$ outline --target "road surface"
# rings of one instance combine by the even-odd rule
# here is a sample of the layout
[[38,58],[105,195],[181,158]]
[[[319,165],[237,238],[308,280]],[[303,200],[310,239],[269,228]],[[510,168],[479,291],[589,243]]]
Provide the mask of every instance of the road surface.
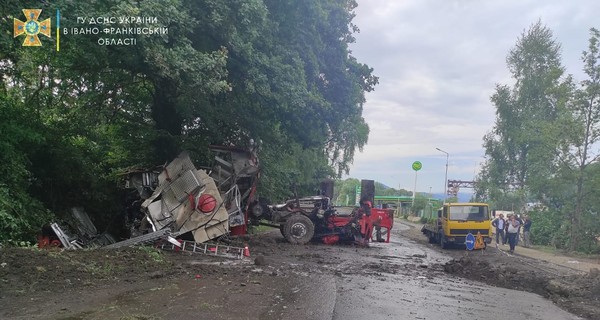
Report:
[[[54,252],[16,248],[0,250],[0,319],[124,319],[128,320],[193,319],[303,319],[327,320],[358,319],[470,319],[567,320],[579,318],[555,306],[552,302],[534,294],[490,286],[444,272],[444,264],[454,257],[463,255],[465,250],[443,251],[429,245],[413,234],[414,241],[405,236],[408,226],[398,223],[394,227],[391,243],[374,243],[368,248],[340,245],[311,244],[300,246],[286,243],[277,230],[250,238],[252,260],[221,260],[205,256],[180,253],[158,254],[166,261],[155,262],[157,252],[142,250],[121,251],[93,250]],[[470,252],[474,258],[482,252]]]
[[[397,223],[395,233],[390,244],[376,244],[371,248],[373,252],[364,257],[367,267],[364,273],[346,273],[341,277],[336,278],[336,299],[332,319],[492,319],[527,319],[562,320],[579,318],[562,310],[549,301],[535,294],[489,286],[482,283],[456,278],[439,270],[439,265],[449,261],[450,257],[407,239],[398,234],[409,227]],[[372,266],[381,265],[380,272]]]

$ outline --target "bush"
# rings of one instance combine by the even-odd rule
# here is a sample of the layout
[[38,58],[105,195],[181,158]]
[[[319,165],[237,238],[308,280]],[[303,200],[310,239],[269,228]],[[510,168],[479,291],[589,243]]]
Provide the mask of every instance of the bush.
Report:
[[52,215],[42,206],[40,202],[26,195],[20,194],[15,194],[9,190],[7,186],[0,184],[0,221],[3,221],[0,225],[0,243],[22,246],[23,241],[30,242],[34,242],[36,235],[41,229],[42,225],[46,223]]
[[569,226],[565,220],[562,213],[556,210],[548,210],[542,212],[532,211],[529,215],[532,222],[531,231],[531,239],[533,244],[550,246],[559,249],[563,249],[568,248],[570,242],[569,239]]
[[30,187],[39,182],[31,171],[31,163],[29,155],[32,151],[41,146],[46,146],[43,134],[44,130],[31,111],[17,99],[10,98],[0,91],[0,141],[0,198],[0,243],[21,246],[28,242],[34,242],[36,233],[41,230],[41,226],[49,220],[51,215],[41,202],[35,198],[29,191]]

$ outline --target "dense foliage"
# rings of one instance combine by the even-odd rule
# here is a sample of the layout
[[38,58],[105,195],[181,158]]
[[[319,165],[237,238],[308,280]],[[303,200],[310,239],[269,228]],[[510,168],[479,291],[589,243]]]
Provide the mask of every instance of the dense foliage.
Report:
[[208,144],[248,144],[251,138],[260,145],[260,157],[263,168],[261,194],[274,199],[288,197],[292,184],[301,192],[312,191],[319,180],[346,172],[355,152],[366,143],[369,130],[362,116],[364,93],[372,90],[377,81],[370,68],[350,55],[347,45],[354,41],[352,34],[358,31],[352,23],[355,0],[298,1],[286,0],[183,1],[179,0],[121,1],[25,1],[7,0],[0,3],[0,20],[4,26],[12,25],[13,18],[22,19],[22,8],[39,8],[44,10],[41,18],[53,17],[56,8],[62,12],[61,28],[94,27],[77,23],[76,17],[139,16],[158,17],[158,26],[168,28],[167,34],[126,36],[136,38],[136,46],[103,46],[98,44],[99,35],[61,34],[60,52],[54,50],[56,36],[42,39],[43,47],[21,47],[23,39],[6,32],[0,34],[0,157],[2,161],[0,182],[0,241],[30,239],[43,223],[59,218],[69,207],[83,206],[97,223],[106,226],[120,213],[122,200],[118,188],[118,174],[127,168],[152,166],[172,159],[182,150],[189,150],[200,165],[207,165],[210,157]]
[[598,240],[600,234],[600,205],[597,188],[600,177],[599,165],[600,119],[600,33],[595,28],[590,30],[589,48],[581,54],[586,78],[577,85],[572,76],[566,74],[561,62],[560,45],[553,37],[551,30],[537,22],[523,33],[507,57],[507,63],[514,80],[514,85],[498,85],[491,99],[496,109],[496,122],[493,129],[484,138],[486,157],[477,192],[478,197],[488,200],[496,209],[511,210],[524,213],[534,207],[532,232],[535,242],[562,248],[589,252],[600,251]]

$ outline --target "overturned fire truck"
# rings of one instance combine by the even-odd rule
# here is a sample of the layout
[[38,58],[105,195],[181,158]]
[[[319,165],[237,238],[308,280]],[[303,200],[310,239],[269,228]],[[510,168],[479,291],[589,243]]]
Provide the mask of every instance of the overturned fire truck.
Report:
[[[123,174],[127,191],[125,223],[129,236],[118,242],[104,233],[99,235],[95,232],[75,232],[80,236],[72,236],[54,222],[39,239],[40,246],[59,246],[69,249],[88,247],[116,248],[165,240],[177,246],[193,238],[192,247],[197,250],[196,244],[205,244],[210,240],[246,234],[249,226],[260,224],[278,228],[287,241],[294,244],[305,244],[312,240],[330,244],[341,242],[352,242],[365,245],[375,236],[376,241],[389,242],[391,229],[393,225],[393,210],[372,208],[374,197],[374,180],[362,180],[360,207],[334,207],[331,201],[333,194],[333,180],[324,181],[318,196],[304,197],[295,197],[281,204],[271,205],[266,200],[257,198],[257,185],[260,174],[256,148],[247,149],[230,146],[210,146],[214,156],[213,166],[199,169],[195,167],[188,153],[184,152],[165,166],[139,170],[131,170]],[[81,208],[74,217],[85,222],[85,231],[93,226],[89,218],[82,220],[80,216],[86,216]]]
[[213,167],[196,169],[187,152],[182,153],[165,167],[148,170],[129,171],[125,175],[125,188],[136,190],[136,199],[128,201],[127,220],[132,237],[153,233],[160,237],[160,230],[168,230],[170,235],[174,237],[191,233],[195,242],[200,243],[228,234],[238,235],[247,233],[247,217],[245,213],[254,199],[259,172],[257,159],[254,151],[234,147],[210,146],[211,151],[215,154]]
[[260,171],[255,151],[234,147],[210,146],[215,156],[213,166],[204,170],[195,168],[188,154],[184,152],[161,170],[130,172],[127,176],[126,185],[130,188],[136,188],[141,199],[138,207],[134,206],[135,218],[131,219],[135,234],[155,233],[157,237],[162,235],[161,230],[168,230],[169,234],[174,237],[191,233],[196,243],[202,243],[228,234],[235,235],[245,234],[250,224],[261,224],[279,228],[282,234],[288,242],[296,244],[305,244],[311,241],[320,241],[327,244],[342,242],[368,243],[375,234],[376,241],[389,242],[390,231],[393,225],[393,211],[389,209],[378,209],[372,207],[374,195],[374,182],[370,180],[363,180],[360,207],[334,207],[331,202],[333,194],[333,181],[329,180],[321,184],[321,195],[317,196],[290,199],[282,204],[270,205],[257,197],[256,192]]

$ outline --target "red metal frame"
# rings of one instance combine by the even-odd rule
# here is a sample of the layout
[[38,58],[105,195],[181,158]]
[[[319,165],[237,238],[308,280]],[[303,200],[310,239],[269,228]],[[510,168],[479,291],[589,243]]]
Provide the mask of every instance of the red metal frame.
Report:
[[370,231],[367,236],[370,238],[372,234],[373,227],[378,227],[387,229],[386,243],[389,243],[390,239],[391,230],[393,226],[394,217],[393,216],[393,209],[383,209],[371,208],[371,215],[367,219],[370,227]]
[[[385,242],[389,244],[391,231],[393,224],[393,209],[382,209],[372,208],[370,216],[364,215],[357,221],[360,226],[361,234],[363,235],[365,242],[371,241],[373,230],[378,227],[387,230],[387,234]],[[353,216],[334,216],[329,217],[327,221],[330,229],[334,229],[336,227],[342,227],[351,223],[354,218]],[[336,244],[340,239],[340,235],[328,235],[321,238],[324,244]]]

